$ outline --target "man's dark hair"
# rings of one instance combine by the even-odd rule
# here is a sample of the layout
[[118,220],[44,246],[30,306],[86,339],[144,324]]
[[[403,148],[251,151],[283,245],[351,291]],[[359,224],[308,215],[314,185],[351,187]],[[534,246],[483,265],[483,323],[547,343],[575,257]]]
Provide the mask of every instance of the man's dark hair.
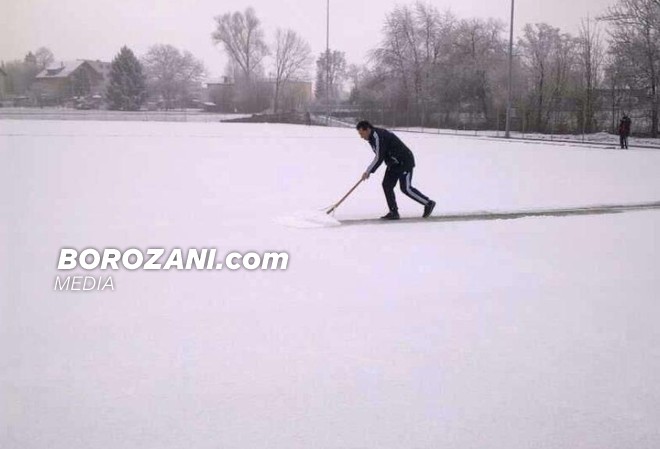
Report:
[[363,120],[359,122],[358,122],[356,126],[356,129],[359,130],[374,129],[373,128],[372,124],[369,121]]

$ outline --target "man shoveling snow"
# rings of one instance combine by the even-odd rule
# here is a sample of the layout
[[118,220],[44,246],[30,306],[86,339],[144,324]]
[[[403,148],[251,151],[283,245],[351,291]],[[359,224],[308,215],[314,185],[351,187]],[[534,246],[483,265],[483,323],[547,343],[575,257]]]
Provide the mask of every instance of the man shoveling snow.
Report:
[[403,193],[424,206],[423,218],[431,215],[436,203],[411,185],[412,174],[415,164],[413,152],[393,133],[383,128],[375,128],[369,121],[360,121],[356,126],[360,137],[369,142],[375,154],[374,158],[361,177],[363,181],[368,179],[384,161],[387,167],[382,183],[383,188],[389,209],[388,213],[380,218],[388,220],[395,220],[400,218],[394,192],[394,188],[398,182]]

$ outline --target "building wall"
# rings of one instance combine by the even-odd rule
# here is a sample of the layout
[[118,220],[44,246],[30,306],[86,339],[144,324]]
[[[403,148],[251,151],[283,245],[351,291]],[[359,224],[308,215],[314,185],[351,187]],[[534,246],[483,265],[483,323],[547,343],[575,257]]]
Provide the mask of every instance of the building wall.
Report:
[[215,109],[219,112],[233,112],[237,107],[235,100],[235,91],[234,84],[209,84],[206,88],[204,97],[205,101],[215,103],[216,107]]
[[105,92],[110,80],[111,63],[100,61],[90,61],[90,63],[96,70],[101,75],[101,79],[94,86],[92,94],[98,94],[104,96]]
[[66,97],[65,93],[67,92],[67,78],[51,78],[49,79],[38,79],[34,81],[30,88],[33,93],[38,97],[58,98],[58,99]]
[[[279,108],[281,112],[307,111],[312,98],[312,86],[311,82],[303,82],[295,81],[286,83],[281,87],[281,91],[279,103]],[[273,85],[273,94],[274,92],[274,83]]]
[[[312,98],[312,82],[290,81],[282,85],[279,97],[279,112],[307,111]],[[218,111],[224,112],[245,111],[245,105],[241,105],[241,95],[236,84],[232,83],[215,83],[207,85],[204,97],[206,101],[215,103]],[[267,97],[267,99],[265,107],[273,107],[275,88],[275,81],[265,80],[257,83],[256,89]],[[250,112],[258,112],[262,109],[258,111],[247,111]]]

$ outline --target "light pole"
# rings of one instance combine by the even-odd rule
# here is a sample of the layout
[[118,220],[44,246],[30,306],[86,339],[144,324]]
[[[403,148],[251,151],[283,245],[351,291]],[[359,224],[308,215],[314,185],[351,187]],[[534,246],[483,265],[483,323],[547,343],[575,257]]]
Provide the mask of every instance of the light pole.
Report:
[[505,138],[510,138],[510,130],[512,94],[512,80],[513,58],[513,39],[514,17],[514,0],[511,0],[511,9],[510,30],[509,53],[508,85],[507,109],[506,112]]

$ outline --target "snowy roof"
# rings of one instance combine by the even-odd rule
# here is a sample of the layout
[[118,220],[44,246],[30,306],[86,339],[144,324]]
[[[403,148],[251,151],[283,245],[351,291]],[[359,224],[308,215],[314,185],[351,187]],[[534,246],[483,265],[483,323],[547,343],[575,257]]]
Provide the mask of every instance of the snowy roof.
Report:
[[45,78],[65,78],[72,74],[77,68],[85,62],[84,60],[77,60],[75,61],[60,61],[52,63],[37,75],[36,79]]
[[108,73],[110,72],[111,68],[111,63],[97,60],[87,60],[88,63],[101,74]]
[[93,68],[100,74],[103,75],[109,71],[110,63],[99,61],[82,60],[66,61],[58,61],[53,63],[47,67],[37,75],[36,79],[61,78],[65,78],[69,76],[84,63],[88,63]]

